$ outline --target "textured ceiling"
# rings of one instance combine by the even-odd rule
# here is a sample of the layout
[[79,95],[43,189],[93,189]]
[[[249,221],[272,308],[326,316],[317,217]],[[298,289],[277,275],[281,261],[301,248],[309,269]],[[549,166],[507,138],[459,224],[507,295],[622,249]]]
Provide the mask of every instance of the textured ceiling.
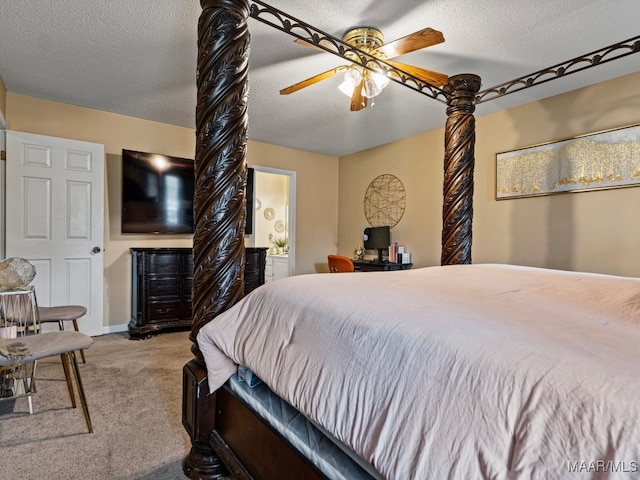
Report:
[[[197,0],[0,0],[0,73],[8,91],[187,127],[194,127],[196,94],[195,81],[197,22],[201,9]],[[443,32],[446,42],[400,57],[396,60],[448,74],[473,73],[482,77],[483,89],[639,35],[640,2],[636,0],[449,0],[339,1],[273,0],[269,4],[339,38],[350,27],[366,25],[382,29],[387,42],[428,26]],[[359,151],[443,126],[446,119],[445,105],[393,82],[375,100],[375,107],[350,113],[348,98],[338,91],[338,76],[287,96],[280,96],[278,90],[343,63],[337,56],[294,45],[293,38],[250,18],[252,45],[250,60],[249,139],[338,156]],[[640,53],[477,106],[476,115],[482,115],[640,70]]]

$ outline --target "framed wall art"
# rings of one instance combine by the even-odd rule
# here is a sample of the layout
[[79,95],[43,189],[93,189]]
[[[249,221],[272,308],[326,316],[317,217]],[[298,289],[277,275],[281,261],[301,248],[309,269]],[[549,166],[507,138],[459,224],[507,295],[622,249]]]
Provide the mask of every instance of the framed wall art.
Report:
[[496,154],[496,200],[554,194],[559,193],[634,186],[640,185],[640,124],[610,130],[587,134],[573,138]]

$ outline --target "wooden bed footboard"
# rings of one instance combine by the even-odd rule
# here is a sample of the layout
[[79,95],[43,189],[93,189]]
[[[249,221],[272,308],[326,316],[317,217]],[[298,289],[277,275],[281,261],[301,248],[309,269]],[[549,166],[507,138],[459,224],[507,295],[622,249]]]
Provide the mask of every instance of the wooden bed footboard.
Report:
[[282,437],[263,422],[260,418],[229,390],[225,386],[213,393],[209,393],[206,370],[198,361],[194,360],[185,365],[183,372],[183,424],[192,441],[192,450],[183,465],[184,473],[193,480],[209,479],[266,480],[278,479],[283,480],[320,480],[326,478]]

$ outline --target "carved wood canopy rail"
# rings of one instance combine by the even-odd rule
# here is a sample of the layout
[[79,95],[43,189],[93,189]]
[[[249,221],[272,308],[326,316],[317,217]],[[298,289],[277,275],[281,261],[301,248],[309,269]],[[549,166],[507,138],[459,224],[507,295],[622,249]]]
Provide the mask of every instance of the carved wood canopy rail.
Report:
[[209,443],[213,422],[215,395],[209,395],[203,358],[196,341],[198,330],[218,314],[232,306],[243,296],[244,274],[244,230],[246,211],[245,189],[247,170],[245,154],[247,139],[247,82],[250,38],[246,20],[251,17],[353,63],[390,73],[391,80],[448,105],[446,111],[443,204],[442,265],[471,263],[471,239],[475,127],[474,109],[477,104],[633,53],[640,51],[640,41],[638,37],[482,91],[480,77],[472,74],[455,75],[441,90],[306,23],[257,0],[201,0],[202,11],[198,26],[197,94],[196,117],[195,188],[194,201],[195,231],[193,242],[194,256],[192,350],[196,358],[186,365],[183,389],[183,423],[191,438],[193,448],[185,461],[185,472],[193,478],[217,478],[226,471]]

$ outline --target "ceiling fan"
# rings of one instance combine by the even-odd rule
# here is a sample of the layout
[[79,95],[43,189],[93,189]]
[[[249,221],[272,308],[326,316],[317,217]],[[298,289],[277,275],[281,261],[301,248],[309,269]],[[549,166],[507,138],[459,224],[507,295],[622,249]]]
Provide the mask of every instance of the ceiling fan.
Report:
[[[444,42],[444,38],[441,32],[428,28],[423,29],[388,43],[384,44],[384,37],[381,31],[372,27],[357,27],[346,32],[342,40],[347,44],[362,50],[379,59],[427,83],[439,87],[448,82],[448,75],[393,61],[391,59],[407,53],[440,43]],[[281,90],[279,94],[284,95],[293,93],[313,84],[332,77],[337,74],[344,72],[345,80],[339,87],[341,91],[351,97],[351,111],[357,111],[366,107],[370,98],[373,107],[375,98],[389,82],[389,78],[381,72],[372,71],[356,64],[341,66],[314,76]],[[294,43],[323,51],[324,49],[298,38]],[[335,46],[327,41],[326,45],[335,51]],[[346,56],[356,58],[353,53],[347,52]]]

